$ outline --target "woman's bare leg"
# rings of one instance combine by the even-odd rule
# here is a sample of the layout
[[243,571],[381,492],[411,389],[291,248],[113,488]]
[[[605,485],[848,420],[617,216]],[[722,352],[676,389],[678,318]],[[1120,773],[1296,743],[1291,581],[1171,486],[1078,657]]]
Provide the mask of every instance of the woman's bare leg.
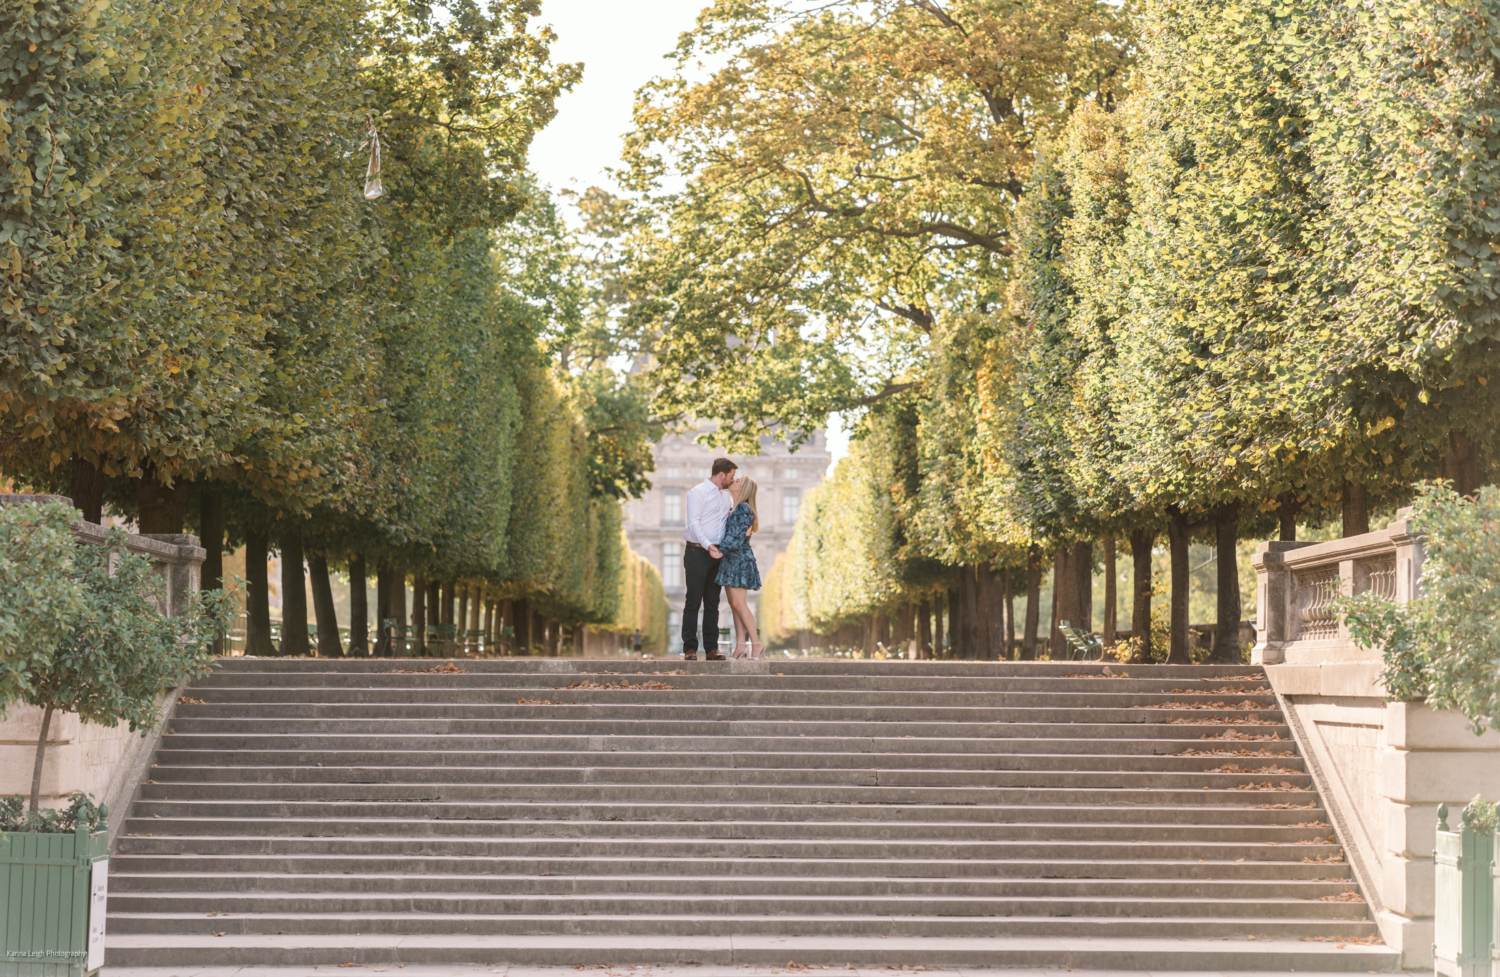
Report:
[[742,588],[726,587],[725,591],[736,630],[736,642],[734,647],[736,654],[741,647],[746,647],[746,628],[744,622],[745,613],[747,609],[746,596],[746,590]]

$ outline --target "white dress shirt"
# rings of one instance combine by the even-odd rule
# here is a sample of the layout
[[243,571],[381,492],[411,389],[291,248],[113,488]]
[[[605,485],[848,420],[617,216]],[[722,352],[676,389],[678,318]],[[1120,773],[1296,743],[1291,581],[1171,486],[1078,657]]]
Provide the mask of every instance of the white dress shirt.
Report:
[[730,495],[709,480],[705,480],[688,491],[686,498],[686,516],[685,539],[706,549],[710,546],[716,546],[722,541],[725,523],[732,508],[726,501]]

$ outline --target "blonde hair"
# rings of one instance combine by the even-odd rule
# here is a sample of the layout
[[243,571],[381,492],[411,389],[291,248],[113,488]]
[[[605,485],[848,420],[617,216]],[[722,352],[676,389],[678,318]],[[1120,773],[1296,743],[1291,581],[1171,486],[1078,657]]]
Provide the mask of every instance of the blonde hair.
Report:
[[735,496],[736,505],[743,502],[748,504],[753,518],[752,524],[749,529],[750,533],[756,532],[758,528],[758,514],[756,501],[758,486],[754,480],[747,476],[741,480]]

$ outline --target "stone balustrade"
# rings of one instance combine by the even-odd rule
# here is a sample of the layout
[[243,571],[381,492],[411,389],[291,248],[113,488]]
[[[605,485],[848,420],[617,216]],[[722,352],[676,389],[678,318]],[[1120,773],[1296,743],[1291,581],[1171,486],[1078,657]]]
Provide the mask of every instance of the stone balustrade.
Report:
[[[160,730],[145,736],[130,732],[127,723],[109,728],[80,721],[76,713],[53,714],[41,788],[43,803],[55,807],[76,790],[83,790],[115,811],[124,811],[135,792],[143,764],[154,750]],[[191,594],[199,589],[201,567],[207,553],[191,534],[145,535],[132,533],[125,538],[128,551],[148,557],[163,580],[160,610],[172,616],[184,610]],[[0,720],[0,794],[29,793],[43,710],[13,703]],[[72,523],[72,534],[82,545],[104,545],[107,529],[79,519]],[[30,504],[56,501],[71,505],[69,497],[50,495],[0,495],[0,505]],[[168,717],[176,694],[168,692],[161,706]],[[111,842],[119,819],[112,819]]]
[[1344,848],[1388,944],[1401,951],[1406,968],[1432,967],[1434,895],[1433,837],[1439,803],[1459,808],[1477,793],[1500,798],[1500,733],[1472,734],[1462,716],[1432,710],[1421,702],[1388,702],[1381,678],[1383,662],[1379,651],[1357,647],[1331,605],[1338,595],[1378,594],[1405,604],[1418,594],[1424,554],[1421,536],[1411,531],[1405,509],[1384,530],[1317,544],[1275,541],[1262,543],[1253,561],[1257,577],[1257,622],[1253,661],[1263,665],[1333,819]]

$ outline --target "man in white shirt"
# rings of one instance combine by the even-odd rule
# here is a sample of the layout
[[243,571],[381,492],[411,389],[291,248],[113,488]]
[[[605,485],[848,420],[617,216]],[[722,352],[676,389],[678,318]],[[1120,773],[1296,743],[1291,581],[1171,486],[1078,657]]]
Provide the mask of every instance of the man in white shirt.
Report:
[[696,660],[699,646],[698,619],[700,605],[702,610],[702,644],[706,660],[725,660],[717,651],[720,588],[716,581],[721,555],[718,545],[722,540],[725,523],[733,507],[726,490],[733,483],[737,466],[727,458],[718,458],[713,463],[710,476],[687,492],[684,561],[685,600],[681,633],[685,660]]

